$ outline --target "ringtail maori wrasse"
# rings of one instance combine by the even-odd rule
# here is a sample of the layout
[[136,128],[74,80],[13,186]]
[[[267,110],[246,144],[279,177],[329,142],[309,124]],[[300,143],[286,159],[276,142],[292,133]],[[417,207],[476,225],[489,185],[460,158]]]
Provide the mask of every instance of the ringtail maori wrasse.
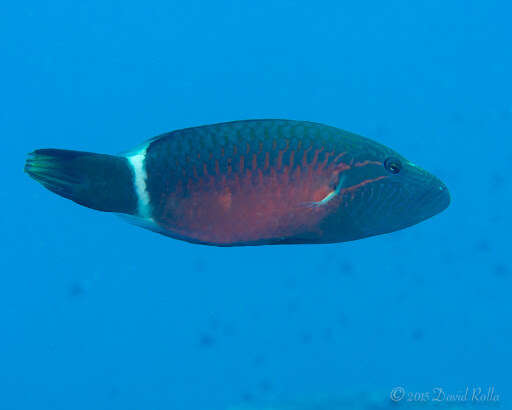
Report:
[[52,192],[90,208],[127,215],[133,223],[171,237],[197,243],[221,246],[328,243],[348,241],[391,232],[411,226],[438,214],[450,204],[449,190],[438,178],[409,161],[392,149],[364,137],[326,125],[302,121],[263,119],[214,124],[178,130],[155,137],[134,150],[122,155],[108,155],[56,149],[40,149],[29,155],[24,171]]

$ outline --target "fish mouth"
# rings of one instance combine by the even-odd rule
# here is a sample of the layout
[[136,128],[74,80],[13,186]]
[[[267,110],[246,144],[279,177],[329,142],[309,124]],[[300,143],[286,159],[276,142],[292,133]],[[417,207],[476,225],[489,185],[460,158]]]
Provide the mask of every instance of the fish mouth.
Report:
[[422,221],[438,214],[445,210],[450,205],[451,201],[450,193],[446,185],[442,181],[435,177],[434,176],[431,184],[432,188],[428,190],[418,199],[416,209]]
[[449,191],[447,187],[444,183],[441,182],[441,184],[438,189],[439,205],[440,203],[441,208],[440,212],[447,208],[450,205],[451,201],[451,196]]
[[410,182],[413,187],[416,186],[417,194],[410,199],[414,199],[410,205],[409,212],[418,216],[418,222],[432,217],[446,209],[451,204],[451,198],[449,190],[445,183],[436,176],[416,164],[410,162],[407,164],[411,167],[410,178]]

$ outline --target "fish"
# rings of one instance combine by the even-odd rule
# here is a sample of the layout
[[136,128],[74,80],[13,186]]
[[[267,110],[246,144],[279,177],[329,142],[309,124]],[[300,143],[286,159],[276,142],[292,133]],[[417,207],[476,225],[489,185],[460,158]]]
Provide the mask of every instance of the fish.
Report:
[[172,238],[205,245],[230,246],[289,244],[321,244],[351,241],[404,229],[430,218],[446,209],[450,203],[449,190],[441,180],[388,147],[370,139],[335,127],[312,122],[280,119],[253,119],[213,124],[176,130],[154,137],[136,148],[118,155],[112,155],[60,149],[39,149],[28,155],[24,170],[29,176],[52,192],[86,207],[123,216],[131,223]]

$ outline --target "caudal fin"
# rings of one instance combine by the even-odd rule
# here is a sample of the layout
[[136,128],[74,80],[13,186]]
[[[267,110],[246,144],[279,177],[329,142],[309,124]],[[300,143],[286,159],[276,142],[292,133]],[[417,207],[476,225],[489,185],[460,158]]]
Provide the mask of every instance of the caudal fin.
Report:
[[39,149],[30,154],[25,165],[25,172],[35,180],[51,191],[84,206],[101,211],[135,214],[137,207],[137,199],[133,184],[133,174],[127,160],[122,157],[69,150],[51,149]]

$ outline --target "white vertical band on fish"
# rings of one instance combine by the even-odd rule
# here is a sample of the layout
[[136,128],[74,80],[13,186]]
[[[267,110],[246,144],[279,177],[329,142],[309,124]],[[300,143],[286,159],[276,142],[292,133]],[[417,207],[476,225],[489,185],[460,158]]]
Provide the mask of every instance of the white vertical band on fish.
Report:
[[138,150],[127,155],[126,157],[132,167],[134,175],[134,184],[135,190],[138,200],[138,208],[139,216],[152,221],[152,215],[149,196],[146,183],[147,179],[146,164],[145,165],[147,149],[150,144],[146,144]]

